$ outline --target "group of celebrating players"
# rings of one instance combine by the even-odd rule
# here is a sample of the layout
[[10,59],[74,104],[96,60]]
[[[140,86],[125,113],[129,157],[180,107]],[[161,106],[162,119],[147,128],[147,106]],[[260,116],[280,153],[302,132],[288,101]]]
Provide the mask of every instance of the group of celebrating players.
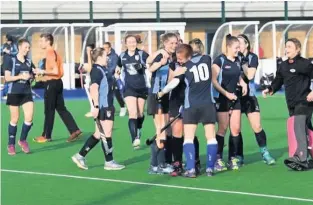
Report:
[[[183,44],[178,33],[166,33],[161,36],[160,49],[149,56],[146,52],[137,48],[138,38],[134,35],[127,35],[124,40],[127,49],[120,54],[116,68],[111,70],[107,69],[108,62],[107,53],[104,48],[94,48],[89,52],[91,72],[90,71],[89,99],[92,106],[92,115],[96,122],[95,131],[87,140],[79,152],[72,156],[72,160],[79,168],[88,169],[86,162],[86,156],[100,141],[105,157],[105,170],[120,170],[126,167],[116,162],[113,157],[113,144],[112,135],[114,122],[115,110],[113,101],[115,84],[125,101],[129,115],[128,125],[132,144],[135,150],[140,147],[141,133],[145,117],[144,108],[147,99],[147,114],[153,117],[156,133],[150,144],[151,154],[149,174],[169,174],[173,176],[183,176],[193,178],[200,174],[201,170],[199,155],[199,140],[195,135],[198,123],[202,123],[204,127],[206,140],[206,176],[212,176],[217,172],[228,170],[238,170],[244,163],[243,142],[241,130],[241,119],[242,113],[246,114],[253,130],[259,147],[262,159],[266,164],[271,165],[277,163],[268,150],[266,134],[261,125],[260,109],[255,93],[254,78],[258,65],[258,57],[250,49],[250,42],[246,35],[242,34],[236,37],[229,34],[226,38],[226,52],[212,60],[210,56],[204,54],[204,46],[200,39],[193,39],[187,44]],[[309,158],[308,148],[313,141],[310,137],[311,122],[313,94],[306,84],[296,91],[302,95],[296,94],[292,97],[299,100],[288,108],[294,112],[289,115],[296,118],[291,119],[295,128],[288,128],[288,133],[294,131],[293,139],[298,143],[291,156],[284,162],[287,166],[295,170],[306,170],[312,167],[312,162]],[[300,59],[305,63],[300,64],[304,70],[301,74],[301,79],[310,80],[312,64],[306,64],[307,60],[300,57],[301,44],[295,38],[286,42],[286,54],[291,64]],[[274,93],[290,80],[284,74],[280,74],[263,94]],[[227,161],[223,156],[224,138],[229,126],[230,133],[228,145],[229,151]],[[6,80],[18,83],[29,80],[25,76],[13,78],[8,75]],[[292,78],[297,82],[298,70],[294,68],[296,77]],[[287,102],[291,92],[286,88]],[[9,124],[9,137],[13,133]],[[215,129],[215,123],[219,125],[216,133]],[[182,163],[184,154],[186,162]],[[13,71],[8,68],[11,76]],[[299,128],[298,123],[304,126]],[[22,138],[18,143],[23,143]]]
[[[161,45],[159,50],[150,56],[144,51],[137,48],[137,38],[133,35],[125,36],[125,43],[127,50],[120,55],[118,61],[118,67],[113,71],[106,70],[106,52],[100,47],[92,51],[93,66],[90,75],[91,79],[90,94],[94,106],[93,116],[100,119],[103,128],[105,140],[101,140],[98,126],[94,135],[90,137],[80,151],[71,158],[80,168],[88,169],[85,160],[85,156],[100,140],[105,154],[112,150],[113,145],[111,139],[114,117],[113,94],[112,88],[115,80],[122,93],[128,109],[129,117],[128,126],[133,146],[136,150],[140,145],[141,130],[144,120],[144,106],[147,99],[147,114],[153,116],[156,132],[156,136],[151,145],[151,157],[149,174],[170,174],[174,176],[183,175],[187,177],[195,177],[200,173],[199,142],[195,134],[198,123],[203,123],[207,142],[207,159],[206,172],[208,176],[212,176],[214,172],[224,171],[228,169],[236,170],[243,165],[243,143],[240,130],[241,110],[247,114],[256,136],[263,160],[270,165],[275,163],[266,146],[266,136],[261,126],[258,102],[254,94],[254,88],[252,83],[258,64],[258,57],[250,51],[250,41],[244,34],[237,37],[227,35],[226,40],[226,53],[219,56],[212,62],[210,57],[204,54],[204,46],[200,39],[194,39],[188,44],[180,43],[179,35],[175,33],[166,33],[161,36]],[[224,138],[229,125],[231,133],[229,141],[228,167],[223,159]],[[106,161],[113,163],[104,169],[119,170],[125,167],[106,157]],[[185,153],[186,165],[183,170],[183,153]],[[215,134],[215,125],[218,121],[218,132]],[[171,128],[163,129],[171,121]]]

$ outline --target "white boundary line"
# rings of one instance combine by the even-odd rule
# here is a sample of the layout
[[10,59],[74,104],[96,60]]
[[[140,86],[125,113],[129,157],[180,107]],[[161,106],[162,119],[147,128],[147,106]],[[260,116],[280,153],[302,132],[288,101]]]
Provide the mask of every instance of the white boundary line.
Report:
[[109,179],[103,178],[87,177],[71,175],[60,174],[46,173],[39,172],[23,171],[17,170],[1,169],[1,172],[6,172],[24,174],[37,175],[46,176],[50,176],[67,178],[82,179],[98,181],[103,181],[117,183],[131,184],[142,185],[158,187],[162,187],[180,189],[193,190],[209,192],[225,193],[230,194],[244,195],[251,196],[267,198],[272,198],[289,200],[300,201],[309,202],[313,202],[313,199],[300,198],[275,195],[260,194],[256,193],[246,192],[231,191],[214,189],[203,188],[191,187],[173,185],[159,184],[158,184],[143,182],[132,181],[122,180]]

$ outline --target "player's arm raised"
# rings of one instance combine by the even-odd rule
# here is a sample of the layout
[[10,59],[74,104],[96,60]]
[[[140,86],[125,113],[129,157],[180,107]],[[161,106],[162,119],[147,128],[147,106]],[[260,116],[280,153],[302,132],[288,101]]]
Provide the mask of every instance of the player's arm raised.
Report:
[[159,69],[159,68],[167,63],[168,58],[163,56],[162,54],[159,54],[153,61],[152,65],[148,68],[151,73],[152,73]]
[[244,74],[247,78],[249,81],[253,79],[255,76],[258,65],[258,60],[257,56],[253,56],[250,62],[248,61],[250,60],[246,60],[243,64],[242,67]]

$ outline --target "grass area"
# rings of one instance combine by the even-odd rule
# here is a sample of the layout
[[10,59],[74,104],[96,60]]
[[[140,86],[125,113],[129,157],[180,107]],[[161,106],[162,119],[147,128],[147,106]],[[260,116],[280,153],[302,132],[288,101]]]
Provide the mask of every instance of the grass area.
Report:
[[[65,143],[68,132],[58,116],[56,117],[53,135],[54,142],[43,144],[32,143],[32,138],[41,134],[43,123],[43,102],[36,102],[34,125],[28,138],[32,154],[26,155],[18,150],[17,156],[8,156],[6,149],[7,143],[7,125],[9,121],[9,113],[7,107],[1,103],[1,122],[1,167],[2,205],[102,205],[106,204],[115,205],[131,205],[140,204],[159,205],[172,204],[177,205],[192,204],[202,205],[210,204],[221,205],[246,204],[261,205],[268,204],[283,205],[312,204],[312,202],[295,200],[283,198],[270,198],[266,196],[252,195],[251,193],[289,197],[305,198],[313,200],[312,194],[313,184],[310,180],[313,176],[313,172],[293,172],[286,169],[282,162],[287,156],[286,120],[288,116],[284,98],[280,96],[265,99],[259,99],[262,112],[263,125],[268,137],[268,145],[273,155],[277,160],[277,165],[269,167],[262,162],[253,133],[244,115],[242,130],[245,146],[245,166],[238,171],[229,171],[218,174],[214,178],[209,178],[203,175],[195,179],[175,178],[168,176],[147,175],[147,171],[149,164],[149,148],[144,146],[139,150],[133,150],[128,132],[127,117],[121,118],[116,116],[113,136],[114,140],[114,156],[117,161],[126,165],[127,169],[117,172],[112,172],[103,170],[104,157],[99,144],[88,156],[89,171],[79,170],[71,161],[70,157],[79,150],[85,140],[94,130],[93,120],[83,117],[89,106],[88,101],[78,100],[67,101],[67,106],[74,116],[79,126],[84,132],[82,139],[73,143]],[[146,117],[143,130],[143,141],[154,133],[152,117]],[[202,162],[205,163],[205,143],[202,126],[199,126],[197,134],[200,138],[200,146]],[[60,175],[49,175],[26,173],[17,173],[4,170],[13,170],[56,174]],[[142,182],[151,184],[133,184],[129,182]],[[221,192],[222,190],[232,191],[230,193]],[[21,123],[18,128],[18,134],[21,129]],[[235,192],[246,192],[249,194],[235,193]],[[68,175],[77,177],[70,179]]]

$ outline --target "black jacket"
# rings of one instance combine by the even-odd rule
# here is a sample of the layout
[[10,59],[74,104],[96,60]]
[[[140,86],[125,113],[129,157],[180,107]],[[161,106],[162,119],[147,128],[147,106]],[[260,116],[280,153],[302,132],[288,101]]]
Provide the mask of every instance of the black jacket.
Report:
[[307,95],[311,92],[310,86],[311,84],[311,80],[313,76],[313,65],[310,60],[303,58],[299,55],[292,59],[288,59],[282,62],[278,68],[276,74],[276,76],[271,85],[270,89],[274,93],[278,91],[284,84],[285,88],[285,92],[287,104],[289,108],[292,108],[299,104],[306,104],[308,103],[306,99]]

